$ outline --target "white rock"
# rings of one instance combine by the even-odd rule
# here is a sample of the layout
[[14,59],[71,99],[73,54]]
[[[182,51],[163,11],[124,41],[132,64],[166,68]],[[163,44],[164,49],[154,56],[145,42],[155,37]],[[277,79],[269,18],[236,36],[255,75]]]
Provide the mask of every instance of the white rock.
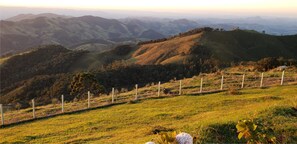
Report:
[[144,144],[156,144],[153,142],[147,142]]
[[183,133],[181,133],[176,136],[176,140],[178,143],[179,144],[193,144],[193,138],[190,134],[182,132]]

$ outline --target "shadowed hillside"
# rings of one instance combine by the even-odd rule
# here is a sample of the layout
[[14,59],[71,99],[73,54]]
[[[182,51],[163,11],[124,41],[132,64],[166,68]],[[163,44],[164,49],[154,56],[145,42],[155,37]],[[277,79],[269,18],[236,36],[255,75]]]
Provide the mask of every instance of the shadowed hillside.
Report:
[[[50,101],[51,98],[47,96],[53,96],[56,92],[58,93],[65,92],[65,86],[66,88],[69,82],[70,84],[69,75],[64,74],[69,72],[69,68],[75,61],[78,58],[86,52],[82,51],[72,51],[58,45],[50,45],[36,48],[30,52],[19,55],[13,56],[6,60],[0,65],[1,75],[1,92],[0,90],[1,95],[0,99],[2,103],[21,102],[35,97],[47,99],[43,102]],[[28,106],[28,104],[24,104],[23,106]]]
[[207,48],[212,51],[214,57],[227,62],[236,61],[241,61],[258,60],[265,57],[277,57],[296,58],[297,54],[297,35],[287,36],[275,36],[263,34],[252,31],[238,30],[232,31],[216,31],[208,32],[203,35],[199,41],[201,45]]

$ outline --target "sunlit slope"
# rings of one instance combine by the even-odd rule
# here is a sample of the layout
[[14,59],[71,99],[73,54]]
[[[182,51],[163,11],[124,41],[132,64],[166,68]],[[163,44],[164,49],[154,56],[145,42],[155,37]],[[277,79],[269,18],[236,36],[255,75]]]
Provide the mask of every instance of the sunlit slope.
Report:
[[[244,61],[253,61],[258,60],[262,58],[269,57],[273,57],[296,58],[297,54],[297,35],[287,36],[274,36],[260,33],[253,31],[244,30],[222,31],[215,30],[213,31],[204,31],[197,33],[189,35],[183,36],[176,36],[160,42],[154,42],[140,45],[138,50],[131,56],[136,59],[136,64],[160,64],[181,63],[188,58],[192,56],[196,56],[203,59],[215,59],[225,63]],[[208,54],[206,57],[204,53]]]
[[194,45],[196,42],[196,40],[200,38],[202,34],[202,32],[197,34],[182,37],[178,37],[161,42],[155,43],[151,43],[142,45],[133,53],[132,57],[136,59],[137,60],[136,64],[159,64],[176,63],[181,62],[185,59],[186,55],[190,55],[191,53],[191,49]]

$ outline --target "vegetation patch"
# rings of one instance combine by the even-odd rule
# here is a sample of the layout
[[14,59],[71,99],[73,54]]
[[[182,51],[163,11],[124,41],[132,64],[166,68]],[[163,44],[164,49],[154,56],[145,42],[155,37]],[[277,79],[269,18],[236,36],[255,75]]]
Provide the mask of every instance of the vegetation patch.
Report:
[[167,128],[162,126],[155,126],[152,128],[151,129],[149,133],[152,134],[158,134],[162,132],[168,132],[173,131],[175,130],[171,128]]
[[292,107],[278,107],[272,110],[274,111],[272,112],[274,116],[278,116],[289,117],[293,117],[297,118],[297,110]]

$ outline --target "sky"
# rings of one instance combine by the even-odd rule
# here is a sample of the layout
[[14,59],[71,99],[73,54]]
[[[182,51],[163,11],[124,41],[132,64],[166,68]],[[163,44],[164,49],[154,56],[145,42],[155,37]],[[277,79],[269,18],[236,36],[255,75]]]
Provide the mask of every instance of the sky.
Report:
[[246,10],[269,11],[274,11],[283,12],[297,10],[297,0],[0,0],[0,6],[10,6],[33,7],[38,7],[57,8],[92,9],[109,9],[132,10],[163,10],[167,11],[186,10],[200,10],[198,9],[207,10],[227,10],[225,11],[234,10]]
[[22,7],[45,8],[57,8],[66,9],[89,10],[126,10],[149,11],[153,11],[181,13],[209,12],[215,13],[236,14],[250,14],[254,15],[261,14],[273,16],[273,15],[282,16],[287,16],[289,17],[297,15],[297,0],[0,0],[0,6],[11,7]]

